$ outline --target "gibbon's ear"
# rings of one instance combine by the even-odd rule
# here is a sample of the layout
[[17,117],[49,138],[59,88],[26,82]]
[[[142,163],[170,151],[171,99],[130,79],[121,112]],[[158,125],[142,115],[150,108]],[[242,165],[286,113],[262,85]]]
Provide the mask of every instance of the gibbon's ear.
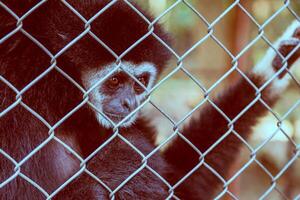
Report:
[[[283,67],[285,67],[284,59],[287,59],[287,68],[289,69],[300,56],[300,25],[295,31],[291,38],[283,41],[280,44],[278,51],[281,55],[277,54],[274,59],[272,63],[272,65],[275,71],[277,71],[281,69]],[[283,78],[284,76],[287,72],[287,70],[284,70],[279,76],[279,78]]]

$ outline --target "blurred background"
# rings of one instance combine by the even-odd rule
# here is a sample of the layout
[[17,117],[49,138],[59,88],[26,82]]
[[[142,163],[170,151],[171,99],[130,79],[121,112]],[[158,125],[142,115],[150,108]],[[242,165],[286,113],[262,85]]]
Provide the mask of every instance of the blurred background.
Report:
[[[240,199],[257,199],[272,187],[272,177],[276,177],[276,187],[266,199],[293,199],[300,194],[300,158],[295,157],[296,145],[300,145],[300,94],[300,85],[294,82],[289,87],[287,91],[283,93],[281,99],[274,109],[274,113],[282,120],[281,129],[278,129],[278,121],[272,113],[263,118],[255,129],[249,144],[254,148],[260,147],[256,158],[265,167],[263,168],[254,162],[248,167],[243,172],[230,186],[230,191]],[[153,93],[152,100],[177,123],[203,99],[203,91],[184,73],[179,71],[166,81]],[[224,74],[232,67],[232,58],[212,38],[208,38],[187,55],[183,62],[184,67],[208,90]],[[208,29],[205,23],[184,3],[180,3],[158,21],[173,35],[173,49],[180,56],[184,55],[191,47],[207,35]],[[215,25],[213,35],[236,57],[246,46],[258,37],[259,31],[257,26],[239,6],[233,6]],[[264,35],[273,43],[277,39],[295,17],[288,8],[281,10],[284,5],[284,0],[241,0],[240,3],[260,26],[276,14],[271,22],[264,27]],[[231,7],[233,0],[187,0],[210,24],[214,21],[227,9]],[[259,39],[238,59],[239,67],[243,72],[251,69],[263,55],[268,46],[264,40]],[[148,116],[151,111],[151,117],[160,133],[157,142],[159,143],[172,133],[173,127],[171,122],[152,106],[148,105],[146,109]],[[172,0],[143,0],[136,3],[149,10],[157,17],[176,2]],[[240,76],[238,72],[233,72],[230,76],[223,80],[217,87],[212,90],[211,97],[235,82]],[[250,150],[245,146],[238,160],[232,170],[232,176],[250,160]],[[300,0],[292,0],[289,8],[299,16],[300,12]],[[174,56],[165,75],[175,69],[177,61]],[[292,73],[300,81],[300,62]],[[270,139],[265,145],[259,146],[268,139]],[[223,199],[231,199],[229,196]]]

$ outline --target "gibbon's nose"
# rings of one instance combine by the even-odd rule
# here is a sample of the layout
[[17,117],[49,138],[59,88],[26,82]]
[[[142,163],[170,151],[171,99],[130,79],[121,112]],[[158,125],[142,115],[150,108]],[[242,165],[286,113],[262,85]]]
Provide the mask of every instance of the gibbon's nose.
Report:
[[133,111],[136,107],[137,106],[137,102],[136,102],[135,98],[125,98],[124,100],[123,98],[121,105],[122,103],[122,106],[125,112],[129,112]]

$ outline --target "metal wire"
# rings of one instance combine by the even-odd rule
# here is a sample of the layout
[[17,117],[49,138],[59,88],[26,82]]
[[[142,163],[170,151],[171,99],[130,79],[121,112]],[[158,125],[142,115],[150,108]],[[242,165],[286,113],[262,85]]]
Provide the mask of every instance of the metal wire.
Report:
[[[0,188],[4,187],[13,180],[19,177],[26,181],[42,193],[45,199],[50,199],[63,189],[73,180],[83,173],[88,175],[104,187],[110,195],[111,200],[115,198],[115,194],[142,170],[145,169],[149,170],[167,186],[169,190],[169,196],[165,199],[179,199],[175,194],[174,190],[199,168],[204,167],[216,176],[223,184],[223,189],[220,193],[216,195],[215,199],[219,199],[228,194],[233,199],[240,199],[229,190],[229,185],[241,175],[252,163],[256,163],[267,175],[270,179],[270,185],[261,196],[260,199],[267,199],[270,194],[275,191],[284,198],[287,198],[280,190],[278,186],[278,180],[300,156],[300,144],[298,144],[282,129],[282,122],[300,105],[300,99],[282,116],[277,115],[263,100],[261,93],[282,71],[287,69],[285,65],[261,87],[257,88],[246,75],[239,69],[238,60],[254,45],[261,39],[276,52],[280,54],[269,40],[265,34],[265,27],[284,11],[289,11],[298,21],[300,18],[293,9],[289,0],[282,0],[283,4],[279,9],[262,24],[258,23],[251,13],[241,4],[240,0],[236,0],[211,22],[187,0],[177,0],[153,20],[149,21],[130,1],[124,0],[127,5],[143,19],[148,26],[148,31],[133,44],[119,55],[115,53],[112,49],[93,33],[91,28],[94,20],[98,18],[117,2],[117,0],[113,0],[89,19],[85,19],[74,7],[65,0],[61,0],[62,4],[78,17],[84,24],[84,30],[76,37],[54,55],[48,49],[29,33],[23,29],[23,21],[47,1],[45,0],[41,1],[21,16],[19,16],[0,0],[0,7],[17,21],[15,28],[0,39],[0,45],[17,33],[21,33],[25,36],[50,57],[49,67],[20,91],[2,75],[0,75],[0,81],[7,86],[15,93],[16,99],[12,104],[0,112],[0,119],[18,106],[20,106],[27,110],[35,118],[44,124],[48,129],[49,136],[40,144],[21,160],[18,162],[1,148],[0,154],[10,161],[14,166],[14,173],[0,184]],[[153,36],[159,42],[170,51],[177,60],[177,66],[151,89],[146,91],[149,95],[145,102],[138,107],[128,116],[120,122],[116,124],[94,106],[88,97],[92,90],[94,89],[117,70],[123,70],[137,82],[137,79],[122,67],[122,58],[149,36]],[[81,102],[68,113],[53,125],[51,125],[37,112],[23,102],[22,97],[24,93],[35,85],[39,81],[53,70],[58,72],[77,88],[82,92],[83,97]],[[86,90],[83,88],[57,65],[57,59],[81,39],[86,35],[88,35],[105,48],[115,59],[116,66],[112,71],[90,88]],[[69,146],[56,136],[55,131],[72,115],[85,105],[88,105],[97,112],[107,119],[114,126],[114,133],[100,146],[90,155],[85,160]],[[23,164],[49,143],[54,140],[61,145],[80,162],[80,169],[62,185],[49,194],[36,182],[21,172]],[[168,119],[173,126],[173,133],[164,141],[153,150],[149,154],[145,155],[120,133],[119,127],[128,119],[145,106],[148,102],[152,105],[164,116]],[[141,158],[140,166],[136,170],[114,189],[105,184],[102,180],[86,168],[86,163],[116,138],[120,139],[136,152]],[[185,6],[193,12],[201,22],[205,24],[207,28],[207,34],[193,45],[187,51],[180,55],[154,32],[154,25],[160,21],[163,17],[180,5]],[[183,72],[201,89],[204,99],[200,102],[188,113],[178,121],[175,120],[151,100],[151,94],[174,75],[179,71]],[[158,173],[148,165],[148,159],[171,141],[175,137],[179,137],[199,155],[199,163],[175,184],[171,185]],[[224,133],[222,137],[204,152],[200,152],[194,144],[190,141],[179,131],[179,127],[204,103],[208,103],[222,115],[228,124],[228,130]],[[232,65],[229,70],[218,79],[210,88],[206,88],[194,75],[185,68],[184,61],[193,51],[209,39],[212,39],[217,45],[227,53],[231,60]],[[233,119],[231,119],[212,101],[210,95],[232,72],[237,72],[253,87],[256,92],[256,98]],[[258,30],[258,35],[235,56],[214,34],[215,26],[235,8],[241,9],[244,14],[254,23]],[[205,156],[226,138],[230,134],[235,135],[247,148],[250,152],[250,159],[233,175],[227,180],[223,177],[207,163],[205,161]],[[235,123],[257,102],[261,102],[277,120],[277,130],[254,149],[246,140],[244,140],[234,128]],[[279,132],[284,134],[294,147],[294,154],[277,174],[272,174],[257,158],[257,153]],[[291,71],[287,72],[296,80]],[[300,194],[294,198],[300,200]],[[287,63],[287,57],[283,61]],[[300,86],[299,82],[295,83]]]

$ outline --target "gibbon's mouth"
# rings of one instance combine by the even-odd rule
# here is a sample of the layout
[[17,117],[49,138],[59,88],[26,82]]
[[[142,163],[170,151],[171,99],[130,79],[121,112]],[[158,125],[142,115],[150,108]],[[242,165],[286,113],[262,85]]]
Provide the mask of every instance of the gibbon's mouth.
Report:
[[[130,114],[130,112],[128,115],[120,114],[119,115],[114,113],[104,112],[105,115],[110,118],[113,122],[117,122],[121,121]],[[124,122],[124,123],[128,122],[134,115],[130,117]]]

